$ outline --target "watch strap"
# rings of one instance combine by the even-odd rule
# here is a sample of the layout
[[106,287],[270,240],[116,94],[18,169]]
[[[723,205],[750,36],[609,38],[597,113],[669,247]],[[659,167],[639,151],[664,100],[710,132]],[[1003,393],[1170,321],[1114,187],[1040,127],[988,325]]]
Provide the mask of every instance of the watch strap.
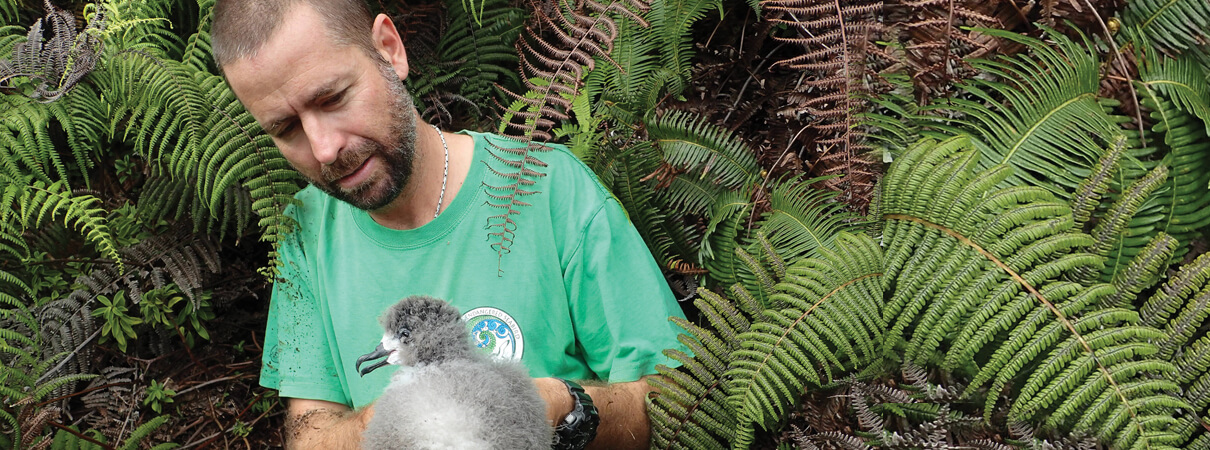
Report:
[[597,430],[600,420],[598,412],[591,398],[579,383],[564,379],[556,378],[566,385],[573,400],[573,409],[556,427],[556,442],[552,449],[557,450],[581,450],[596,437]]

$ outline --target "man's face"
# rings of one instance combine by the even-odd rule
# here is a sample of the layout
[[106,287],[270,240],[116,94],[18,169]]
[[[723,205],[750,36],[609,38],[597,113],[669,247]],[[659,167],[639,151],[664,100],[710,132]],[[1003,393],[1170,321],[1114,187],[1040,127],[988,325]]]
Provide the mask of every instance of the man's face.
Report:
[[383,60],[372,57],[358,47],[335,44],[329,37],[320,18],[311,8],[301,7],[286,14],[285,21],[255,56],[234,61],[224,66],[227,80],[246,108],[270,135],[286,159],[312,184],[336,198],[364,210],[376,210],[386,206],[398,197],[410,178],[415,152],[416,133],[412,102],[396,70]]

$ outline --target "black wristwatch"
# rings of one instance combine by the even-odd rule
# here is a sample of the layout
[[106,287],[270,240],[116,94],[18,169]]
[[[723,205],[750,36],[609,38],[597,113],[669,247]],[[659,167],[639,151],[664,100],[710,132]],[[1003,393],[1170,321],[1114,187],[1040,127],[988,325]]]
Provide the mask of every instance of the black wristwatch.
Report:
[[572,381],[559,378],[568,388],[574,403],[573,409],[561,422],[555,429],[556,440],[553,446],[553,450],[582,450],[595,438],[600,420],[599,416],[590,396],[586,393],[581,385]]

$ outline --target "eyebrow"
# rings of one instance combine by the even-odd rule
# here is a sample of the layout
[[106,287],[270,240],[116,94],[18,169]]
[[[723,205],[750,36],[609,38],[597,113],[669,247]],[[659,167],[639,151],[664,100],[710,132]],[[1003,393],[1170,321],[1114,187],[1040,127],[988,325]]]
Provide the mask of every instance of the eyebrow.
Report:
[[[306,98],[304,105],[311,105],[317,103],[320,99],[331,95],[338,90],[337,86],[341,84],[342,78],[337,77],[327,81],[319,86],[310,94]],[[277,136],[282,125],[287,121],[296,116],[294,115],[288,115],[276,118],[268,123],[270,124],[262,129],[272,136]]]

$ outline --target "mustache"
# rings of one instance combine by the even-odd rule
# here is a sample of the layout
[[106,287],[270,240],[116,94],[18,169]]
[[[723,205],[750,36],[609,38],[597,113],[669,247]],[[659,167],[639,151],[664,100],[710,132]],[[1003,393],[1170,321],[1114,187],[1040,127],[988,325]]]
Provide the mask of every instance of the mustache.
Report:
[[355,146],[348,148],[339,152],[337,159],[331,163],[322,166],[320,172],[320,176],[323,181],[327,183],[333,183],[351,173],[363,164],[375,150],[375,145],[370,142],[363,142]]

